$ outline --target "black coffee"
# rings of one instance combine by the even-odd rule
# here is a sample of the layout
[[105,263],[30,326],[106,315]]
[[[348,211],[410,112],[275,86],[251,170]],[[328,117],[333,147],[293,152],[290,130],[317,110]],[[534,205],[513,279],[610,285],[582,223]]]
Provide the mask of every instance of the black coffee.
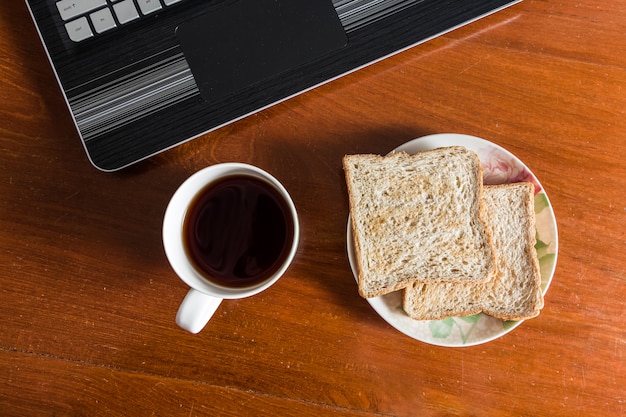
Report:
[[224,178],[208,185],[191,203],[186,215],[183,229],[185,249],[199,271],[208,279],[222,286],[235,287],[251,286],[266,280],[276,272],[288,256],[290,250],[294,232],[294,227],[289,208],[283,197],[269,183],[251,176],[237,175]]

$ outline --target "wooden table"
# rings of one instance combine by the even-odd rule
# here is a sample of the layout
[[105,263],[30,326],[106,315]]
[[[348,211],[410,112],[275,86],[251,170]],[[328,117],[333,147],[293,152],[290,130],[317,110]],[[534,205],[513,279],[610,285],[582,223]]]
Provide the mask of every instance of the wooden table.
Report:
[[[107,175],[92,168],[84,154],[25,5],[19,0],[2,0],[0,10],[0,416],[98,415],[163,416],[271,415],[518,416],[626,416],[626,168],[626,7],[623,2],[592,0],[577,2],[530,0],[259,113],[123,171]],[[439,132],[465,133],[485,138],[513,152],[537,174],[551,200],[558,222],[560,242],[558,265],[541,315],[493,342],[465,348],[439,347],[411,339],[390,326],[358,295],[346,254],[347,198],[340,157],[349,152],[385,153],[412,138]],[[240,161],[258,165],[277,176],[291,193],[301,217],[302,239],[295,263],[275,286],[254,298],[224,302],[206,329],[194,336],[176,327],[173,317],[187,289],[169,267],[161,245],[161,219],[170,196],[185,178],[203,167],[225,161]]]

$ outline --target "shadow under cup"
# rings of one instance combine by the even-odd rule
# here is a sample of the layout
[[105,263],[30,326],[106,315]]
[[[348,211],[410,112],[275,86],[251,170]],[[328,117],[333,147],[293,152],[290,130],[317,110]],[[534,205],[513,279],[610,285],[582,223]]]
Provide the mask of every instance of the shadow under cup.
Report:
[[[192,288],[178,311],[180,316],[187,299],[193,296],[195,304],[208,303],[215,304],[216,300],[243,298],[259,293],[276,282],[289,266],[295,255],[299,240],[299,228],[297,212],[289,194],[278,180],[266,172],[254,166],[238,163],[224,163],[211,166],[195,173],[182,184],[172,197],[166,211],[163,224],[163,243],[168,260],[179,277]],[[188,314],[201,315],[197,311]],[[202,328],[212,313],[204,321]]]

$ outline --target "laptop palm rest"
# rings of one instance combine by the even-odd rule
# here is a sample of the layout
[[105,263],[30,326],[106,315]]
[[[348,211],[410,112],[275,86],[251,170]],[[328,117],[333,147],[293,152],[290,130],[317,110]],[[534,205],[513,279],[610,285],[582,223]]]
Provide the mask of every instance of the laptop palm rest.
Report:
[[207,101],[214,102],[260,82],[307,63],[346,46],[347,37],[331,1],[309,0],[238,0],[224,5],[206,14],[181,24],[177,29],[177,37],[203,98]]

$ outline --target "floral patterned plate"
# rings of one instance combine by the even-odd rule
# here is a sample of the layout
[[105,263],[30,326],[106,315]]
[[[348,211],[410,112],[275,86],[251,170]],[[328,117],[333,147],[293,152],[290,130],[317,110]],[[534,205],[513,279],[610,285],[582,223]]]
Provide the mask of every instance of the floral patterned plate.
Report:
[[[471,136],[458,134],[439,134],[422,137],[408,142],[395,149],[394,152],[402,151],[411,153],[448,146],[463,146],[477,153],[482,164],[484,183],[489,185],[526,181],[534,182],[535,192],[536,233],[537,237],[536,248],[540,264],[543,292],[544,296],[549,286],[556,266],[558,247],[558,238],[557,227],[553,211],[545,191],[533,173],[515,156],[497,145],[483,139]],[[481,314],[464,317],[456,317],[433,321],[420,321],[409,318],[402,309],[402,291],[397,291],[383,296],[368,299],[369,303],[380,316],[399,331],[417,340],[435,345],[453,347],[470,346],[488,342],[504,335],[520,325],[523,321],[505,321]],[[347,243],[348,256],[354,276],[358,276],[349,218],[348,220]]]

